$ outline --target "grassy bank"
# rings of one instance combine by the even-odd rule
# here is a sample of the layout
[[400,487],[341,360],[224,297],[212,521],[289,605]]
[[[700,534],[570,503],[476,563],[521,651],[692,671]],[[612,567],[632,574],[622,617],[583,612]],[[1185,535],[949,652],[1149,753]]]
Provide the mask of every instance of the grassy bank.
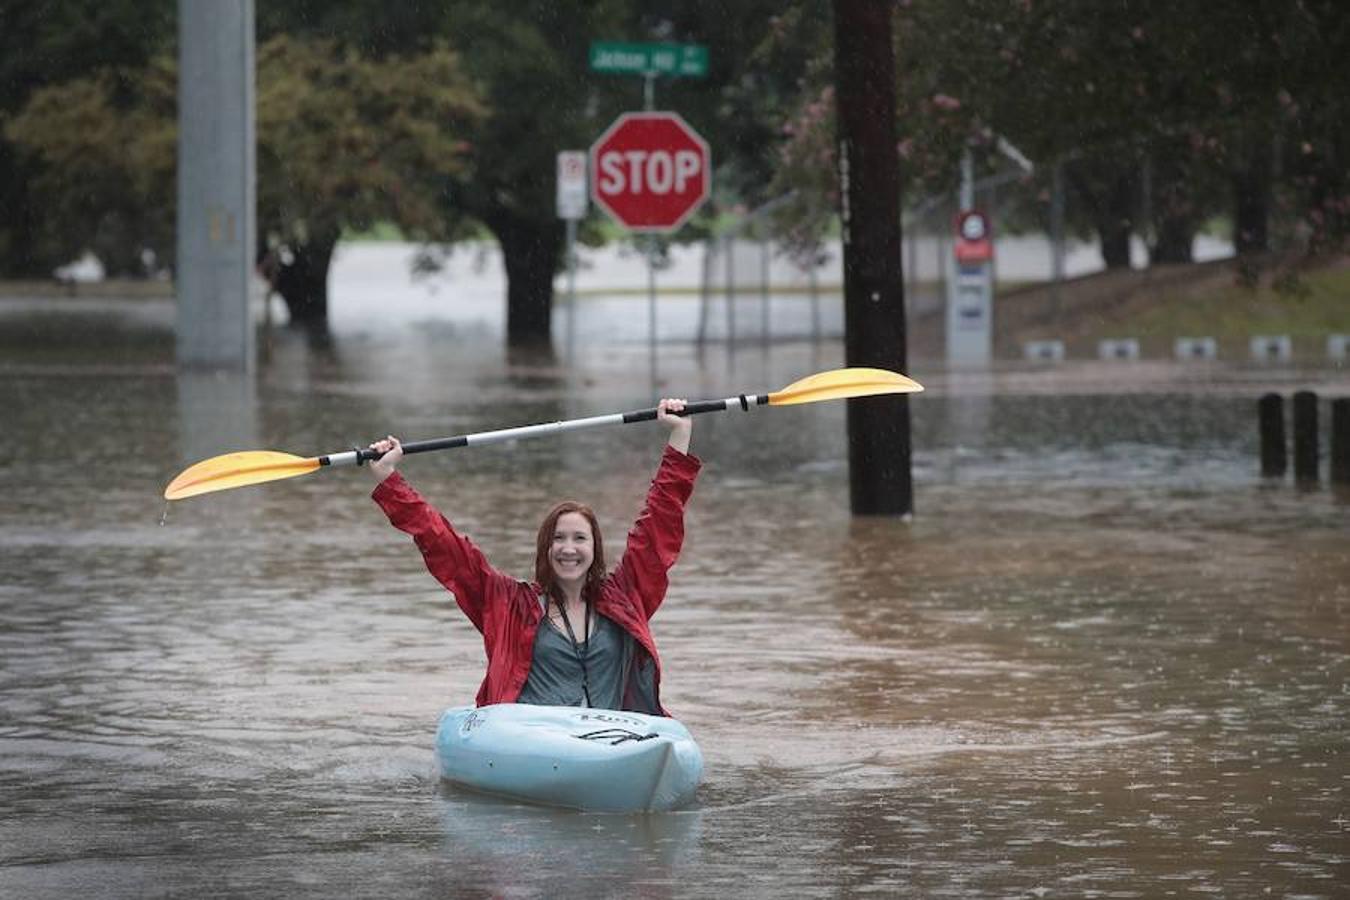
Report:
[[1094,357],[1100,339],[1137,338],[1144,356],[1171,356],[1172,342],[1181,337],[1214,337],[1219,343],[1222,358],[1245,358],[1248,339],[1260,335],[1289,335],[1293,340],[1296,354],[1310,358],[1325,355],[1326,335],[1350,333],[1350,261],[1340,260],[1305,268],[1293,284],[1268,276],[1255,285],[1245,284],[1233,260],[1186,265],[1157,266],[1146,270],[1109,271],[1067,281],[1056,287],[1045,283],[1001,294],[996,301],[996,351],[1000,356],[1019,357],[1025,341],[1060,339],[1071,357]]
[[1260,334],[1285,334],[1294,337],[1320,337],[1330,333],[1350,333],[1350,266],[1305,272],[1296,286],[1279,288],[1267,281],[1253,288],[1230,281],[1196,293],[1180,290],[1161,292],[1154,305],[1134,318],[1133,325],[1143,333],[1182,335],[1210,335],[1220,338],[1234,338]]

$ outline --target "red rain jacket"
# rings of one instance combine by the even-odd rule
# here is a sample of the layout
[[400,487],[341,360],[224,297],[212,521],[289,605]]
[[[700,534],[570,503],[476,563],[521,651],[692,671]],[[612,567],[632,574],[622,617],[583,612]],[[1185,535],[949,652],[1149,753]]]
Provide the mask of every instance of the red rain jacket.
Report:
[[[396,528],[413,536],[431,574],[454,595],[460,608],[483,636],[488,670],[475,699],[478,706],[516,701],[531,668],[536,630],[543,617],[540,585],[517,580],[494,569],[472,541],[456,532],[447,520],[396,472],[377,485],[371,496]],[[702,462],[667,445],[643,508],[628,535],[625,550],[616,568],[605,578],[595,609],[636,639],[633,672],[652,664],[655,709],[638,711],[668,715],[659,702],[660,660],[647,623],[664,599],[668,584],[667,571],[675,564],[684,536],[683,513]]]

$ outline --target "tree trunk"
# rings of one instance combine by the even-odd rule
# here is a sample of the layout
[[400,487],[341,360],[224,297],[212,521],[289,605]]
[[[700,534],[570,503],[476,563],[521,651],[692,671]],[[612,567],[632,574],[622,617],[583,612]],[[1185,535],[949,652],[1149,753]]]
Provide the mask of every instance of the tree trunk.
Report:
[[1137,176],[1132,161],[1129,168],[1121,169],[1119,162],[1090,161],[1066,166],[1066,174],[1075,192],[1089,209],[1094,229],[1098,234],[1101,255],[1107,269],[1129,268],[1131,261],[1131,240],[1135,225],[1135,205],[1137,190]]
[[507,313],[506,342],[510,347],[551,349],[551,311],[553,296],[553,283],[562,255],[562,227],[558,221],[542,222],[504,215],[493,218],[487,223],[499,242],[507,277]]
[[1150,264],[1193,263],[1193,242],[1200,223],[1198,210],[1192,196],[1192,175],[1188,150],[1178,141],[1174,140],[1163,144],[1154,155],[1155,241],[1150,253]]
[[1238,256],[1251,256],[1263,254],[1269,249],[1268,232],[1269,209],[1271,200],[1273,159],[1271,139],[1268,135],[1260,134],[1246,148],[1240,168],[1232,174],[1234,210],[1234,247]]
[[10,148],[0,144],[0,171],[8,170],[13,174],[6,184],[0,186],[0,209],[6,210],[6,220],[0,227],[0,275],[13,278],[50,278],[54,269],[68,260],[58,258],[40,237],[41,217],[30,194],[27,179],[29,173],[21,169]]
[[1154,264],[1181,264],[1193,262],[1193,243],[1196,231],[1195,224],[1190,216],[1182,214],[1162,216],[1157,225],[1157,238],[1149,260]]
[[1107,269],[1128,269],[1131,264],[1131,240],[1135,224],[1134,212],[1136,189],[1136,179],[1133,171],[1127,171],[1115,175],[1109,182],[1097,228],[1100,237],[1103,260]]
[[337,242],[337,233],[302,244],[290,245],[288,258],[264,261],[263,270],[275,291],[281,296],[287,307],[291,325],[326,332],[328,321],[328,275],[333,253]]
[[1131,230],[1128,223],[1112,217],[1098,217],[1097,226],[1101,253],[1105,267],[1109,270],[1129,268],[1131,261],[1130,245],[1131,241]]

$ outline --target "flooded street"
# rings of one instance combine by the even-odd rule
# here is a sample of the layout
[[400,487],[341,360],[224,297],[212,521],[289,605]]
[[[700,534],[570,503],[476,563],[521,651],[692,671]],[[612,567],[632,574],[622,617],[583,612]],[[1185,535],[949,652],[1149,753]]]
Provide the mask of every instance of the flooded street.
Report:
[[[849,517],[844,403],[700,416],[691,447],[706,463],[689,510],[687,545],[653,627],[664,661],[663,701],[700,741],[708,767],[695,807],[672,815],[618,816],[544,810],[476,796],[439,783],[431,742],[441,709],[471,701],[484,668],[480,638],[370,499],[367,473],[347,468],[165,505],[162,488],[184,465],[228,450],[269,448],[307,455],[345,450],[389,432],[418,439],[650,406],[661,393],[701,398],[767,391],[843,362],[839,343],[661,348],[659,386],[649,383],[643,315],[610,345],[585,327],[577,361],[508,358],[492,322],[394,310],[391,321],[335,308],[331,347],[279,333],[257,382],[174,373],[162,309],[141,300],[133,313],[67,305],[58,320],[16,307],[0,315],[0,400],[8,437],[0,527],[0,897],[305,896],[698,897],[995,897],[1344,896],[1349,879],[1350,496],[1259,478],[1255,399],[1267,389],[1350,395],[1345,369],[1271,369],[1232,364],[1078,363],[961,374],[918,359],[909,372],[931,390],[912,399],[917,517],[910,523]],[[657,426],[634,426],[409,458],[402,471],[504,570],[526,577],[541,515],[564,496],[590,501],[616,545],[634,517],[664,440]]]

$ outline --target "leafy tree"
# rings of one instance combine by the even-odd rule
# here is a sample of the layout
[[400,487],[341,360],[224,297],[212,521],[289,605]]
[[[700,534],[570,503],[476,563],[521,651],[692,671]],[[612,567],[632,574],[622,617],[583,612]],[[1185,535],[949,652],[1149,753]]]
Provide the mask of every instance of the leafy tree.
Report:
[[[689,41],[710,45],[710,77],[664,81],[658,87],[660,106],[679,109],[715,146],[717,194],[732,201],[761,198],[776,161],[768,152],[779,126],[774,98],[796,91],[776,73],[747,64],[764,22],[778,8],[776,1],[608,0],[570,6],[546,0],[505,5],[489,0],[464,0],[451,4],[400,4],[363,0],[335,4],[306,0],[279,0],[258,7],[258,31],[263,44],[282,36],[375,63],[429,53],[441,42],[457,50],[478,96],[484,115],[457,119],[452,131],[467,146],[442,158],[459,163],[452,173],[429,165],[420,197],[436,200],[440,222],[429,222],[421,208],[394,213],[418,236],[445,239],[478,222],[500,241],[508,273],[508,339],[517,344],[547,340],[554,274],[561,263],[562,228],[553,211],[554,156],[559,149],[587,147],[617,113],[640,105],[641,79],[601,75],[588,71],[588,45],[598,39]],[[286,249],[287,266],[275,276],[286,297],[310,296],[291,305],[298,316],[323,314],[322,279],[338,217],[356,224],[370,219],[373,207],[361,190],[348,187],[330,199],[354,204],[352,210],[297,215],[301,191],[268,193],[285,179],[303,183],[302,170],[317,158],[305,146],[345,146],[332,132],[329,113],[341,111],[341,103],[305,90],[295,99],[327,110],[309,115],[286,106],[287,89],[272,91],[268,85],[289,83],[290,73],[268,68],[268,55],[259,49],[259,221]],[[329,177],[304,186],[310,197],[322,199],[338,177],[341,160],[322,160]],[[287,154],[273,155],[267,144],[270,130],[287,128]],[[139,14],[127,0],[110,6],[123,30]],[[90,76],[91,68],[77,67],[58,81]],[[301,228],[298,234],[279,226],[271,211]],[[360,85],[333,80],[331,89],[360,91]],[[597,214],[582,235],[598,236]],[[128,80],[125,87],[134,103],[138,88]],[[697,222],[685,230],[687,237],[701,233]],[[27,158],[40,165],[40,153]],[[132,197],[117,205],[136,205]]]
[[[930,193],[953,188],[956,162],[967,143],[988,158],[994,135],[1004,135],[1041,165],[1033,191],[1023,194],[1027,214],[1042,217],[1049,164],[1060,160],[1071,188],[1070,222],[1097,231],[1108,266],[1128,266],[1131,234],[1146,236],[1154,262],[1188,261],[1193,237],[1204,221],[1218,214],[1232,218],[1239,251],[1258,253],[1267,248],[1272,211],[1312,248],[1340,246],[1350,215],[1349,149],[1350,20],[1333,0],[1242,0],[1221,6],[1129,0],[1120,3],[938,0],[924,3],[901,2],[897,20],[899,124],[906,189]],[[816,22],[822,0],[798,0],[785,6],[767,40],[766,62],[803,51],[817,59],[789,116],[778,188],[800,187],[799,207],[820,208],[830,187],[823,156],[832,159],[827,50]]]
[[5,138],[9,124],[38,89],[105,69],[132,72],[169,47],[173,38],[175,0],[66,0],[60,3],[34,3],[29,0],[0,0],[0,271],[0,275],[48,277],[54,267],[71,259],[61,241],[54,240],[45,205],[33,193],[34,184],[58,176],[44,170],[40,160],[21,153],[16,144]]
[[326,39],[304,40],[278,35],[259,48],[257,85],[258,235],[275,250],[263,267],[287,305],[293,321],[326,325],[328,269],[336,243],[344,230],[368,228],[378,221],[395,221],[407,234],[431,240],[452,236],[439,210],[453,179],[470,172],[469,145],[463,137],[484,113],[456,55],[442,44],[416,54],[373,59]]
[[43,259],[70,259],[87,249],[99,257],[109,275],[138,277],[146,272],[144,253],[149,250],[157,262],[171,261],[174,241],[174,184],[176,77],[173,67],[163,60],[134,72],[110,68],[94,75],[37,90],[22,111],[5,126],[5,136],[21,153],[20,159],[34,175],[27,186],[28,195],[44,212],[27,237]]
[[[435,193],[444,233],[456,233],[474,222],[486,227],[500,243],[508,278],[507,317],[508,342],[534,345],[548,340],[553,278],[561,262],[563,230],[555,215],[553,182],[557,150],[585,147],[618,107],[619,84],[613,80],[597,81],[587,71],[588,46],[592,36],[624,36],[628,3],[612,0],[573,6],[538,0],[507,5],[487,0],[465,0],[452,4],[390,4],[365,0],[342,4],[297,0],[272,6],[260,20],[260,33],[328,37],[343,47],[359,47],[375,57],[418,52],[436,41],[445,41],[460,53],[464,70],[471,75],[485,114],[471,121],[463,134],[467,167]],[[436,254],[430,247],[423,263],[435,266]]]
[[[264,267],[297,323],[325,326],[327,314],[327,274],[334,246],[344,228],[364,228],[378,220],[393,221],[415,236],[448,237],[439,205],[451,179],[467,173],[469,148],[461,136],[483,112],[455,54],[440,44],[415,55],[374,60],[325,40],[301,41],[278,35],[259,48],[257,57],[258,213],[260,238],[274,251]],[[44,221],[50,241],[59,242],[66,256],[94,248],[116,272],[131,270],[143,247],[164,259],[172,259],[176,140],[176,65],[163,57],[148,67],[134,72],[104,71],[39,90],[6,129],[8,139],[23,147],[46,174],[33,185],[48,211]]]
[[[442,196],[442,215],[453,224],[468,218],[488,229],[501,246],[507,277],[507,340],[513,344],[538,346],[549,341],[553,280],[562,263],[563,227],[553,208],[555,157],[558,150],[586,148],[620,112],[641,106],[641,79],[589,72],[589,45],[596,40],[695,42],[711,47],[708,78],[663,80],[657,87],[659,107],[677,110],[714,145],[718,194],[740,197],[762,192],[774,162],[767,152],[778,125],[762,95],[779,84],[772,75],[745,65],[764,22],[779,4],[775,2],[612,0],[570,5],[547,0],[523,0],[509,5],[491,0],[466,0],[444,5],[400,5],[393,11],[367,0],[338,5],[305,1],[270,5],[259,30],[332,37],[345,45],[367,46],[373,54],[404,52],[439,37],[458,50],[489,111],[468,133],[473,174],[454,179],[450,191]],[[582,237],[598,238],[597,212]],[[684,230],[686,237],[702,233],[697,221]]]
[[[549,0],[532,0],[505,6],[493,0],[463,0],[446,8],[447,36],[464,55],[466,67],[480,80],[492,112],[474,133],[476,172],[452,197],[455,206],[485,224],[501,245],[508,278],[508,342],[515,344],[545,344],[549,338],[553,279],[562,261],[563,228],[554,211],[554,161],[557,150],[588,147],[619,113],[640,107],[641,80],[589,72],[589,45],[597,39],[703,44],[709,47],[708,77],[664,80],[657,85],[657,108],[678,110],[714,147],[715,181],[722,196],[754,198],[762,193],[773,164],[767,151],[778,126],[762,96],[774,79],[746,64],[763,24],[779,4],[767,1],[615,0],[568,7]],[[711,211],[681,231],[685,238],[706,233]]]
[[634,87],[614,79],[598,79],[588,71],[588,49],[592,37],[625,35],[624,3],[602,2],[578,8],[541,0],[504,5],[485,0],[452,4],[446,11],[445,30],[464,55],[466,67],[480,84],[491,113],[479,122],[471,137],[476,165],[472,178],[459,179],[443,208],[446,215],[466,214],[486,226],[500,244],[507,277],[507,341],[512,345],[545,346],[549,345],[553,279],[562,262],[563,230],[554,206],[555,154],[562,149],[585,148],[623,105],[622,89]]

